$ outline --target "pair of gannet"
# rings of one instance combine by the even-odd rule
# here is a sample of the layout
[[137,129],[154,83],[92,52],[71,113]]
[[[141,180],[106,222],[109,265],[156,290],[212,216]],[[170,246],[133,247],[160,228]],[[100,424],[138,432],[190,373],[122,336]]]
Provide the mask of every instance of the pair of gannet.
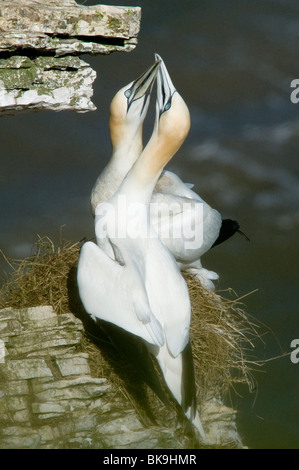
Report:
[[[79,258],[77,278],[80,296],[85,309],[94,319],[98,318],[112,323],[142,338],[150,351],[157,359],[168,387],[188,418],[204,438],[204,433],[196,406],[196,395],[192,354],[189,337],[191,310],[188,288],[172,253],[157,235],[151,211],[151,205],[154,189],[164,167],[182,145],[190,129],[190,115],[185,102],[177,92],[169,90],[161,59],[157,56],[155,64],[138,79],[120,90],[113,99],[111,106],[110,128],[113,147],[113,156],[108,166],[98,180],[92,193],[92,205],[95,217],[96,244],[90,241],[83,245]],[[143,121],[148,107],[150,92],[158,72],[158,85],[157,115],[152,136],[143,151],[141,135]]]
[[[213,209],[197,194],[174,173],[163,170],[155,186],[152,194],[150,211],[152,223],[164,244],[174,256],[181,270],[190,273],[201,281],[202,285],[209,289],[215,288],[212,280],[219,279],[217,274],[202,267],[200,257],[214,245],[221,231],[222,225],[221,216],[217,210]],[[110,108],[110,132],[113,152],[111,159],[98,178],[93,188],[91,196],[91,208],[94,216],[98,204],[108,200],[118,189],[125,176],[139,157],[142,150],[142,135],[143,123],[147,112],[152,84],[147,89],[142,96],[142,83],[146,84],[150,79],[154,65],[136,80],[121,89],[112,100]],[[174,110],[172,105],[174,99],[183,100],[175,88],[164,63],[157,53],[154,58],[161,63],[157,76],[157,94],[155,132],[159,132],[159,122],[164,113],[171,111],[171,119],[183,121],[184,117],[179,115],[180,110]],[[178,140],[176,135],[169,134],[167,138],[169,144],[172,139]],[[232,231],[226,234],[225,239],[232,235]]]

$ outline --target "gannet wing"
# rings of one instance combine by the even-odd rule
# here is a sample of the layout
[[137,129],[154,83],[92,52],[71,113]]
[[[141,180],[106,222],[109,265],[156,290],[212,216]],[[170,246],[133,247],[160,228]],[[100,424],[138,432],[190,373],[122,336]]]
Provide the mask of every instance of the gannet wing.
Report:
[[164,334],[163,329],[160,323],[153,314],[149,305],[146,292],[141,281],[133,270],[129,270],[107,256],[102,249],[92,242],[87,242],[82,247],[79,259],[77,274],[77,278],[80,297],[85,309],[94,319],[97,318],[110,322],[142,338],[149,343],[160,346],[164,344]]
[[173,257],[158,238],[151,238],[148,243],[147,250],[144,260],[145,268],[145,282],[146,290],[152,311],[159,320],[163,326],[165,338],[169,352],[175,357],[182,352],[189,340],[189,332],[191,312],[190,300],[188,288]]
[[200,223],[202,226],[202,220],[200,219],[202,211],[202,204],[188,198],[169,194],[157,193],[153,195],[150,206],[151,221],[155,229],[161,238],[168,237],[172,239],[180,239],[186,235],[186,229],[194,227],[198,228]]
[[150,347],[152,353],[155,355],[160,367],[165,381],[174,398],[181,406],[186,416],[196,428],[202,437],[205,438],[205,434],[198,413],[196,403],[196,388],[194,372],[194,368],[192,352],[190,343],[187,343],[184,349],[177,357],[173,357],[170,353],[166,345],[157,351]]
[[162,327],[160,323],[153,314],[148,304],[148,298],[146,302],[140,300],[140,295],[138,299],[137,296],[133,302],[135,312],[137,317],[145,326],[152,340],[153,341],[148,341],[158,346],[162,346],[164,343],[164,332]]
[[177,260],[187,262],[190,256],[193,261],[195,251],[199,257],[211,248],[213,244],[218,237],[222,221],[220,213],[211,207],[203,201],[191,199],[184,197],[169,194],[155,193],[152,198],[150,208],[151,220],[156,231],[164,243],[173,254]]
[[110,240],[107,235],[99,237],[97,233],[96,234],[96,238],[97,246],[100,247],[101,250],[113,260],[115,260],[116,259],[112,244],[111,244]]
[[175,195],[168,193],[154,193],[151,200],[150,208],[151,218],[158,215],[159,217],[168,216],[170,215],[172,217],[182,213],[186,208],[193,207],[197,201],[190,200],[189,198],[182,196]]
[[191,190],[195,185],[191,183],[186,183],[181,180],[176,174],[168,170],[164,170],[161,175],[157,182],[154,190],[154,194],[157,193],[171,194],[176,196],[180,196],[189,198],[196,200],[202,200],[195,192]]

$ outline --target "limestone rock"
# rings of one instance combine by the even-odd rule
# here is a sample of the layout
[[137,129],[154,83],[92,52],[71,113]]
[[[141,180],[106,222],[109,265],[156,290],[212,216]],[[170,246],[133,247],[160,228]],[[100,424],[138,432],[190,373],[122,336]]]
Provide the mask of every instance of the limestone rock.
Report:
[[55,359],[62,376],[83,375],[90,374],[90,369],[88,361],[88,355],[83,353],[75,355],[65,356],[63,358]]
[[46,0],[24,0],[15,2],[0,0],[0,52],[16,52],[31,49],[38,53],[51,53],[57,55],[92,53],[108,53],[121,50],[130,51],[135,48],[140,27],[141,9],[137,7],[122,7],[103,5],[88,6],[78,5],[74,0]]
[[3,363],[0,363],[0,448],[40,448],[45,449],[66,448],[174,448],[177,444],[172,430],[153,427],[145,428],[134,411],[129,407],[121,412],[119,404],[114,398],[113,385],[104,378],[91,377],[88,354],[82,351],[83,325],[72,313],[57,315],[49,305],[27,309],[16,310],[8,308],[0,310],[0,340],[5,344],[6,352]]
[[69,56],[60,58],[54,57],[42,57],[32,58],[21,56],[13,56],[8,59],[0,59],[0,114],[6,114],[17,111],[43,109],[58,111],[67,110],[74,110],[80,113],[97,109],[91,100],[93,93],[92,85],[96,77],[96,72],[85,62],[77,57],[73,57]]
[[2,370],[5,380],[28,379],[39,377],[52,377],[52,373],[46,363],[43,359],[28,359],[24,360],[12,360],[8,362],[4,365]]
[[[63,448],[153,449],[184,448],[184,442],[178,442],[175,433],[175,429],[156,426],[145,427],[136,413],[129,405],[125,407],[116,400],[114,386],[104,377],[96,378],[91,375],[88,353],[82,351],[83,325],[72,313],[57,315],[50,305],[17,310],[10,308],[0,310],[0,340],[5,346],[5,354],[0,365],[0,448],[40,448],[44,449]],[[217,399],[211,399],[202,404],[201,415],[207,439],[205,446],[244,448],[236,427],[236,412]]]
[[221,447],[244,448],[244,447],[237,429],[236,422],[236,410],[233,409],[226,406],[219,400],[214,398],[205,402],[202,407],[201,416],[207,440],[207,446],[210,442],[211,445]]
[[95,106],[91,100],[93,93],[92,86],[97,74],[86,62],[76,57],[84,53],[93,54],[109,54],[114,51],[130,52],[136,47],[138,34],[140,29],[141,7],[122,7],[101,5],[89,6],[79,5],[73,0],[23,0],[16,2],[0,0],[0,114],[46,109],[55,111],[68,110],[83,112],[95,110]]

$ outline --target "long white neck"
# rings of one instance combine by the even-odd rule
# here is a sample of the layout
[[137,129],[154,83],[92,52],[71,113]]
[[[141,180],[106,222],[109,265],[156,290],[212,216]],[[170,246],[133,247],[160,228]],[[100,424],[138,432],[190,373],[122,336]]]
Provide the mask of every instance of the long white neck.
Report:
[[145,204],[149,204],[151,199],[154,188],[163,169],[183,143],[185,137],[180,139],[170,138],[166,139],[163,135],[161,136],[157,130],[155,130],[150,140],[130,171],[125,178],[119,189],[119,193],[125,194],[132,201],[140,202]]
[[130,129],[125,133],[123,135],[121,140],[114,146],[112,141],[113,151],[112,156],[110,160],[99,176],[92,190],[91,197],[91,208],[94,215],[96,205],[109,199],[117,191],[123,180],[142,152],[142,125],[135,129]]
[[141,154],[128,173],[120,187],[119,192],[129,197],[131,202],[134,201],[149,204],[151,199],[153,190],[162,171],[165,166],[182,145],[190,129],[190,116],[189,111],[185,103],[178,93],[175,93],[172,98],[172,105],[169,111],[163,113],[156,121],[153,133],[148,143]]
[[126,133],[123,136],[122,140],[115,145],[114,146],[112,141],[113,151],[111,159],[111,164],[119,167],[121,172],[126,174],[131,168],[140,155],[142,151],[143,147],[142,134],[142,124],[136,129],[127,129]]

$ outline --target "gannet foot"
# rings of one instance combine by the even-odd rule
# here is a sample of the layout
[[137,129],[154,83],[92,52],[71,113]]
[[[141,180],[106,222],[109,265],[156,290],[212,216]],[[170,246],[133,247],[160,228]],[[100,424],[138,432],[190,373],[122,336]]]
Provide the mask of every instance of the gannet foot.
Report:
[[199,280],[202,286],[208,290],[213,291],[215,290],[215,286],[213,282],[211,282],[219,279],[219,275],[216,273],[212,271],[210,271],[204,268],[189,268],[187,272],[189,272],[195,279]]

